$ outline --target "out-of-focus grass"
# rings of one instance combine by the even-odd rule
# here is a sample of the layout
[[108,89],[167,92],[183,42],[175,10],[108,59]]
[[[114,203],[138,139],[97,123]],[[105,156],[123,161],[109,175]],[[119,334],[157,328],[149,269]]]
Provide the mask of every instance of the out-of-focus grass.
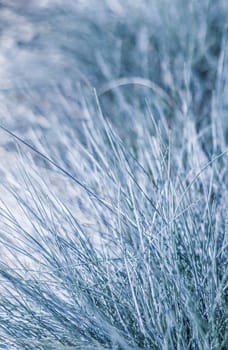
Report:
[[0,346],[7,349],[214,349],[227,349],[227,279],[227,201],[228,195],[227,170],[227,6],[226,1],[147,1],[70,1],[63,2],[35,3],[25,5],[12,1],[2,5],[1,57],[6,69],[1,71],[1,157],[5,159],[0,164],[1,185],[0,224]]

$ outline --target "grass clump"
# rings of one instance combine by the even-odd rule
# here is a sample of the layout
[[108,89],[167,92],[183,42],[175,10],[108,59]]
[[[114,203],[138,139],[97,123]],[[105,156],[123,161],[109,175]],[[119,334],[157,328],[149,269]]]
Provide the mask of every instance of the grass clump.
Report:
[[[170,4],[166,1],[143,1],[133,4],[114,1],[68,2],[50,3],[41,7],[35,4],[22,8],[17,4],[3,5],[8,30],[5,35],[14,41],[17,58],[9,58],[7,48],[4,53],[9,62],[9,85],[1,89],[2,114],[1,119],[2,150],[5,161],[1,164],[0,245],[1,252],[0,265],[0,344],[3,349],[110,349],[225,350],[228,344],[227,319],[228,306],[227,299],[227,201],[228,195],[227,170],[227,88],[226,1],[185,2],[176,0]],[[13,17],[19,28],[29,24],[30,32],[28,36],[10,26]],[[36,74],[28,69],[24,72],[25,65],[36,68]]]

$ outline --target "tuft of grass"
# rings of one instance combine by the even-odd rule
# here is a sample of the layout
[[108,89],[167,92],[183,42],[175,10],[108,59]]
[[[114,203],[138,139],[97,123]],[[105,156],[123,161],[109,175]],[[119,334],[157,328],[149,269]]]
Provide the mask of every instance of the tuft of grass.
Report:
[[125,350],[135,349],[174,350],[226,350],[228,343],[228,301],[227,297],[228,261],[227,201],[228,195],[227,126],[227,44],[226,1],[172,1],[162,0],[126,2],[112,0],[68,1],[22,6],[17,2],[3,3],[1,16],[6,26],[1,35],[13,45],[15,56],[9,55],[9,45],[2,46],[2,57],[8,62],[5,82],[0,91],[2,109],[0,119],[1,150],[0,219],[0,348],[22,350],[102,349]]

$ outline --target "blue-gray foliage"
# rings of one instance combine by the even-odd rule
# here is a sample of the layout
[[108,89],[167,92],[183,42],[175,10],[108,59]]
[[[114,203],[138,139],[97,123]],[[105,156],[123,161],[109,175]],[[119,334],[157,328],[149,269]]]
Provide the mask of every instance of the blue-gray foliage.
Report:
[[227,229],[228,181],[228,69],[227,30],[228,4],[226,0],[144,0],[26,1],[2,0],[0,4],[0,59],[2,66],[0,70],[0,148],[1,152],[0,175],[0,349],[28,349],[53,350],[84,349],[225,350],[228,346],[228,233]]

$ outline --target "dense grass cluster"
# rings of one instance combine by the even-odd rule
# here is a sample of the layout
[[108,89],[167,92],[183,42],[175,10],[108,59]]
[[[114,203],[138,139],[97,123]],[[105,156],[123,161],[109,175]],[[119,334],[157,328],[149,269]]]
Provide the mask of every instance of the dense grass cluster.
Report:
[[225,350],[228,346],[228,176],[228,98],[227,1],[141,0],[134,1],[108,0],[74,1],[67,0],[45,2],[1,1],[1,60],[5,65],[5,70],[0,69],[1,86],[0,91],[1,112],[0,117],[0,177],[0,349],[81,350],[96,349],[129,350],[133,349],[172,350]]

